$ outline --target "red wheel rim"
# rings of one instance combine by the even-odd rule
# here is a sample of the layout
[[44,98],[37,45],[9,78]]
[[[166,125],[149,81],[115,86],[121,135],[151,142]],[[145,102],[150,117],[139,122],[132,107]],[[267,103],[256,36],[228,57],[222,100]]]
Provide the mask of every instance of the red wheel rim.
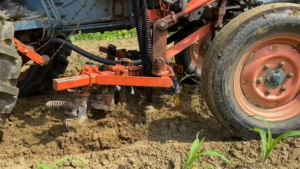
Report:
[[191,61],[195,64],[197,68],[202,69],[202,67],[204,60],[205,55],[208,48],[211,42],[211,34],[209,34],[207,35],[189,47],[189,52],[191,59]]
[[300,94],[298,94],[300,89],[300,55],[297,49],[300,44],[300,37],[293,35],[277,35],[265,39],[257,43],[249,50],[245,54],[240,61],[235,72],[234,79],[234,92],[239,105],[250,115],[259,115],[270,121],[279,121],[291,118],[299,114],[300,106]]

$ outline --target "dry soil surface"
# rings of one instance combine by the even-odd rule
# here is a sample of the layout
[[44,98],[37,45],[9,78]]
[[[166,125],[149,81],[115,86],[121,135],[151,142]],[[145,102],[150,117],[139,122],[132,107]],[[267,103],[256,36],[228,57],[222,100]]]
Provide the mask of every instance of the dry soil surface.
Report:
[[[83,126],[71,132],[67,131],[64,121],[67,117],[62,111],[48,111],[44,106],[48,100],[73,100],[73,94],[66,91],[59,92],[51,91],[42,96],[23,99],[19,99],[15,108],[1,133],[0,156],[0,168],[36,168],[36,161],[44,162],[50,164],[63,157],[75,157],[81,159],[88,168],[114,168],[119,169],[124,168],[160,168],[179,169],[183,167],[190,148],[198,132],[200,140],[205,137],[205,142],[201,150],[214,150],[223,153],[232,162],[232,166],[227,165],[223,160],[217,157],[205,156],[197,161],[199,163],[206,162],[214,164],[218,168],[260,168],[263,156],[260,141],[255,140],[249,141],[244,141],[236,137],[218,123],[208,109],[201,95],[199,86],[182,85],[180,97],[181,105],[181,110],[175,109],[175,101],[171,89],[154,89],[154,104],[145,104],[139,105],[136,97],[128,95],[127,104],[117,104],[114,111],[105,113],[101,111],[95,112]],[[268,161],[266,168],[284,168],[288,169],[299,168],[300,152],[299,138],[290,138],[283,141],[278,145]],[[110,42],[84,42],[75,44],[94,54],[104,57],[106,56],[98,52],[99,45],[106,46],[110,43],[115,44],[120,48],[137,49],[138,45],[135,38]],[[70,76],[76,74],[80,69],[77,53],[73,53],[69,58],[70,65],[67,71],[63,76]],[[61,168],[80,168],[75,161],[70,160],[65,162]],[[88,60],[81,57],[83,63]]]

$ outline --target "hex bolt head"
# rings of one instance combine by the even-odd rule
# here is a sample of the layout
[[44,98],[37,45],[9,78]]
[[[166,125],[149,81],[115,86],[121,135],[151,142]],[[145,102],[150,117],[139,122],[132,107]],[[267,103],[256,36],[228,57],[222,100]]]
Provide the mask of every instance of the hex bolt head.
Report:
[[166,25],[166,23],[165,22],[161,22],[160,25],[163,29]]
[[261,84],[263,82],[262,78],[258,78],[257,81],[257,83]]
[[281,89],[281,91],[286,91],[287,89],[284,85]]
[[289,73],[288,76],[290,78],[294,76],[293,73]]
[[285,66],[285,62],[283,61],[281,61],[279,65],[282,67],[283,66]]
[[264,69],[269,69],[270,67],[270,66],[266,64],[264,67]]
[[270,95],[271,94],[271,90],[269,88],[266,92],[267,95]]

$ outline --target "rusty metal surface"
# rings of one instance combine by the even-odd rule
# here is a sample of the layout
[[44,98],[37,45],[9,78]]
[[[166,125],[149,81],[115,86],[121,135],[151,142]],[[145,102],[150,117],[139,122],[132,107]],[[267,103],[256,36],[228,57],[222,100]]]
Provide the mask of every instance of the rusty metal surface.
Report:
[[226,13],[226,4],[227,0],[219,0],[218,3],[218,7],[215,14],[216,21],[215,22],[215,28],[222,28],[223,26],[223,20],[224,16]]

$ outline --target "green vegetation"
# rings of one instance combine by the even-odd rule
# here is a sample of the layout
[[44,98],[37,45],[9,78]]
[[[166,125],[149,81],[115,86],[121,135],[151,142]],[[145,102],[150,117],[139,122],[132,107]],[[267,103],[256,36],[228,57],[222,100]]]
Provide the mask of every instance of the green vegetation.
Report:
[[78,165],[84,167],[85,167],[85,166],[82,161],[79,160],[71,157],[65,157],[63,158],[59,160],[58,160],[52,164],[48,165],[49,164],[42,164],[38,162],[37,161],[37,165],[38,169],[53,169],[57,166],[61,166],[65,161],[70,160],[75,160]]
[[253,131],[259,132],[262,142],[264,156],[263,165],[262,163],[262,167],[263,169],[266,162],[272,151],[279,142],[284,139],[288,137],[291,137],[300,135],[300,131],[292,131],[285,133],[281,135],[277,138],[274,140],[273,140],[271,131],[269,123],[261,116],[255,115],[251,116],[248,117],[255,117],[259,118],[266,124],[268,132],[268,139],[267,141],[266,133],[264,130],[256,128],[253,129]]
[[137,37],[136,30],[135,28],[130,30],[125,30],[111,31],[107,31],[103,33],[98,32],[96,33],[92,33],[82,34],[80,31],[79,34],[71,36],[71,41],[94,41],[103,40],[110,41],[120,39],[133,38]]
[[218,156],[222,158],[226,161],[227,164],[231,164],[231,162],[222,154],[218,152],[214,151],[206,151],[203,153],[197,153],[198,151],[201,147],[205,139],[204,137],[201,141],[201,143],[198,138],[199,132],[196,137],[196,140],[194,141],[192,146],[185,164],[184,169],[190,169],[194,167],[204,166],[208,166],[212,168],[214,168],[214,166],[212,164],[208,163],[204,163],[193,165],[195,164],[193,164],[195,160],[205,155],[211,155]]

